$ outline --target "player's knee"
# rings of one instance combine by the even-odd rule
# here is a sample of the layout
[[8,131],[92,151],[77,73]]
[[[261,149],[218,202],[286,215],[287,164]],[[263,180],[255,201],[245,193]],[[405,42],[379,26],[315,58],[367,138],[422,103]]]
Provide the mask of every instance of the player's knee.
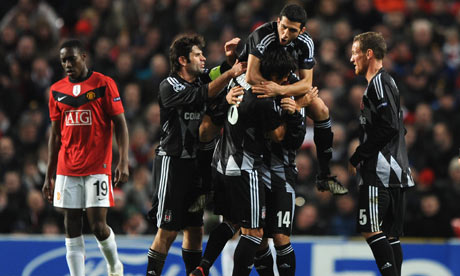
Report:
[[378,234],[383,233],[380,231],[378,232],[361,232],[361,234],[366,240]]
[[95,235],[98,240],[103,240],[108,237],[109,234],[110,236],[110,231],[108,228],[107,224],[104,222],[95,222],[90,226],[91,228],[92,233]]
[[273,237],[273,241],[276,247],[277,246],[282,246],[287,244],[290,243],[290,237],[284,234],[274,234]]
[[314,121],[320,121],[325,120],[329,118],[329,110],[325,103],[319,98],[315,101],[314,102],[311,106],[311,108],[310,112]]
[[262,238],[263,236],[263,228],[249,229],[251,228],[241,228],[241,230],[242,234],[257,237]]
[[170,245],[174,242],[178,233],[177,231],[173,231],[167,230],[159,229],[156,236],[155,235],[155,240],[159,239],[158,240],[161,244],[169,246]]

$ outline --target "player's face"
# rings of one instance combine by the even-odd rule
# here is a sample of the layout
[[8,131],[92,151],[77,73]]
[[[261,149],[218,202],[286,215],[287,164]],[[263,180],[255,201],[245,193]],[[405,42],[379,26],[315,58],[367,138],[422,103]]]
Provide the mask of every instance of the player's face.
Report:
[[189,73],[195,76],[197,76],[202,73],[204,72],[206,58],[204,56],[202,50],[196,45],[192,47],[192,51],[190,52],[189,57],[190,62],[186,64],[186,68]]
[[289,19],[284,16],[282,18],[278,18],[277,22],[277,26],[279,39],[279,43],[284,46],[288,44],[299,36],[304,30],[304,28],[301,29],[301,23],[299,22],[290,21]]
[[81,78],[84,72],[86,67],[85,60],[86,55],[81,53],[77,48],[63,48],[60,52],[60,58],[61,64],[66,74],[67,75],[72,78],[75,79]]
[[352,46],[350,62],[352,62],[353,63],[355,67],[355,71],[356,75],[362,75],[366,74],[368,66],[368,62],[366,56],[366,54],[361,50],[359,41],[355,41]]

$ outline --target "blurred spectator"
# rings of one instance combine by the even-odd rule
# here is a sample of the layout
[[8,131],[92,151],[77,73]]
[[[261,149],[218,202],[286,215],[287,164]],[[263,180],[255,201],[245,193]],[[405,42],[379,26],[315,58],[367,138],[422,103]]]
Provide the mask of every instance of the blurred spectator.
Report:
[[335,198],[336,212],[330,220],[329,227],[329,234],[333,235],[352,236],[357,235],[356,230],[356,202],[354,198],[349,195],[343,195]]
[[20,165],[19,160],[15,158],[16,150],[15,151],[15,146],[11,137],[7,136],[4,136],[0,138],[0,179],[4,177],[4,175],[7,171],[20,169]]
[[152,180],[150,170],[145,166],[140,166],[134,170],[132,182],[128,182],[124,187],[124,189],[126,200],[126,206],[135,210],[143,214],[147,214],[150,209],[152,205],[151,201],[153,193],[152,188],[150,184]]
[[420,203],[420,211],[417,217],[413,218],[413,220],[407,222],[406,229],[406,235],[420,237],[452,237],[453,233],[447,213],[443,209],[440,201],[438,196],[434,194],[427,194],[422,197]]
[[296,210],[296,214],[292,231],[294,235],[327,235],[327,230],[326,225],[321,221],[319,216],[317,207],[311,204],[307,204],[303,206],[298,210]]

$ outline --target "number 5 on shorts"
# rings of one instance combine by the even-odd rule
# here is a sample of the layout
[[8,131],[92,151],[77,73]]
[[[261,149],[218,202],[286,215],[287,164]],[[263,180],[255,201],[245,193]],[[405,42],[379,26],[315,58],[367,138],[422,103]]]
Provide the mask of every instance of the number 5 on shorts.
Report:
[[365,225],[367,222],[366,209],[360,209],[359,212],[359,224],[361,225]]

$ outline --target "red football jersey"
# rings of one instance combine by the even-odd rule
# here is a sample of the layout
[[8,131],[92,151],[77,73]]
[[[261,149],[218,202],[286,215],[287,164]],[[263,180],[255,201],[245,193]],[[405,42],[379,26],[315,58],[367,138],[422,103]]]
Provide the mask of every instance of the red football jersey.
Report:
[[97,72],[92,72],[88,78],[81,82],[71,82],[67,77],[53,84],[50,89],[49,105],[50,117],[52,121],[60,121],[61,131],[61,146],[58,157],[57,174],[73,176],[82,176],[96,174],[111,174],[112,148],[112,124],[111,117],[123,113],[124,111],[116,84],[111,78]]

